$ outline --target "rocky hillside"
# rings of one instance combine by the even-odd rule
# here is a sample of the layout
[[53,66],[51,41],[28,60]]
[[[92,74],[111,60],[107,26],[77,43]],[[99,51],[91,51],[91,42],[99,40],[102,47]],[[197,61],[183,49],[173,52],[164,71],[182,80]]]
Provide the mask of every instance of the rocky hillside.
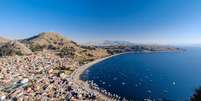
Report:
[[10,42],[6,42],[1,46],[0,51],[0,56],[4,56],[19,55],[27,55],[32,53],[32,51],[23,44],[17,41],[8,41]]
[[53,50],[58,53],[61,57],[67,56],[72,58],[73,59],[82,63],[87,62],[85,61],[93,60],[99,58],[104,57],[108,55],[107,51],[103,49],[97,48],[82,47],[75,42],[71,40],[66,38],[60,34],[59,33],[49,32],[43,32],[38,35],[34,36],[33,37],[22,40],[21,42],[25,44],[33,51],[40,51],[44,49],[49,50]]
[[36,51],[44,49],[54,49],[52,50],[60,49],[64,47],[69,47],[78,48],[78,45],[74,42],[73,41],[68,39],[57,33],[51,32],[44,32],[42,33],[41,33],[35,36],[22,40],[21,42],[26,44],[32,51]]
[[10,41],[11,40],[1,37],[0,38],[0,45],[1,45]]
[[44,50],[51,51],[53,55],[54,54],[60,55],[62,57],[66,57],[66,56],[80,62],[80,63],[84,63],[99,58],[104,57],[108,55],[108,52],[104,49],[87,46],[88,47],[82,47],[75,42],[66,38],[60,34],[52,32],[44,32],[35,36],[17,41],[10,41],[3,38],[0,39],[1,44],[2,43],[0,51],[0,55],[2,56],[21,55],[31,54],[32,52],[36,53],[40,52]]

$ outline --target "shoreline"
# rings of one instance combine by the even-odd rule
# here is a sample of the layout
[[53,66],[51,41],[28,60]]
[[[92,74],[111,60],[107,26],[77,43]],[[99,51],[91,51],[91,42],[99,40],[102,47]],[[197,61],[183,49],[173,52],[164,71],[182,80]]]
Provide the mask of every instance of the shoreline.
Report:
[[85,90],[91,92],[93,92],[98,96],[96,97],[101,99],[101,101],[116,101],[116,99],[114,99],[104,94],[97,90],[90,88],[89,84],[87,82],[80,79],[80,75],[84,73],[84,71],[88,69],[95,64],[96,64],[103,61],[113,57],[118,56],[123,54],[134,53],[158,53],[158,52],[162,53],[171,52],[176,52],[174,51],[150,51],[146,52],[127,52],[119,53],[112,55],[108,56],[98,59],[95,60],[81,66],[76,69],[70,76],[70,82],[71,80],[73,84],[74,83],[77,86]]
[[72,83],[76,83],[75,84],[83,89],[87,90],[85,91],[94,92],[97,96],[97,97],[104,101],[108,101],[108,100],[112,101],[116,101],[115,99],[111,98],[96,90],[91,88],[90,87],[88,83],[80,79],[80,75],[84,73],[83,72],[95,64],[110,58],[120,55],[128,53],[134,53],[132,52],[124,52],[126,53],[121,53],[112,55],[98,59],[94,61],[90,62],[79,67],[71,74],[70,78],[72,81]]

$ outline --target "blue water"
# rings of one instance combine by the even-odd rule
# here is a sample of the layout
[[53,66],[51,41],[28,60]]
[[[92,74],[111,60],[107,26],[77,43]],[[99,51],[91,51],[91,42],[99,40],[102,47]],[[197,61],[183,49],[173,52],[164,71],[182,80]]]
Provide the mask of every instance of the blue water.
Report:
[[121,96],[126,98],[130,100],[135,100],[140,101],[147,98],[154,99],[167,99],[173,101],[181,101],[188,100],[192,95],[194,91],[197,87],[201,86],[201,48],[188,48],[187,51],[181,52],[177,52],[155,53],[132,53],[124,54],[110,58],[94,65],[86,71],[81,77],[82,79],[89,80],[93,80],[99,87],[104,89],[110,92]]

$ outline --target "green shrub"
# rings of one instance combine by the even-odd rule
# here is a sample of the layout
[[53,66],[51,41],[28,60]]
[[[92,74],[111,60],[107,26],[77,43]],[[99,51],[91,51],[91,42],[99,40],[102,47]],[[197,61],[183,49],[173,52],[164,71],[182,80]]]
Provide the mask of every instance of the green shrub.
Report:
[[71,56],[75,55],[75,49],[72,47],[65,47],[61,49],[60,54],[61,57],[67,56]]
[[45,48],[47,47],[44,45],[43,46],[39,45],[34,45],[29,48],[34,52],[37,51],[41,51]]

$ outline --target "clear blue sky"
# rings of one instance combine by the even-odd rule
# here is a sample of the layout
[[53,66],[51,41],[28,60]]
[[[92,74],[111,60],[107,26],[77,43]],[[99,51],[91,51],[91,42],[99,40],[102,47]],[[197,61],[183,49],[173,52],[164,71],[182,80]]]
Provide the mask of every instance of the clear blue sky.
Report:
[[14,39],[25,38],[36,34],[45,31],[58,32],[63,34],[67,37],[79,42],[82,42],[98,40],[125,40],[133,42],[142,43],[172,44],[201,43],[201,0],[0,0],[0,36],[2,36]]

